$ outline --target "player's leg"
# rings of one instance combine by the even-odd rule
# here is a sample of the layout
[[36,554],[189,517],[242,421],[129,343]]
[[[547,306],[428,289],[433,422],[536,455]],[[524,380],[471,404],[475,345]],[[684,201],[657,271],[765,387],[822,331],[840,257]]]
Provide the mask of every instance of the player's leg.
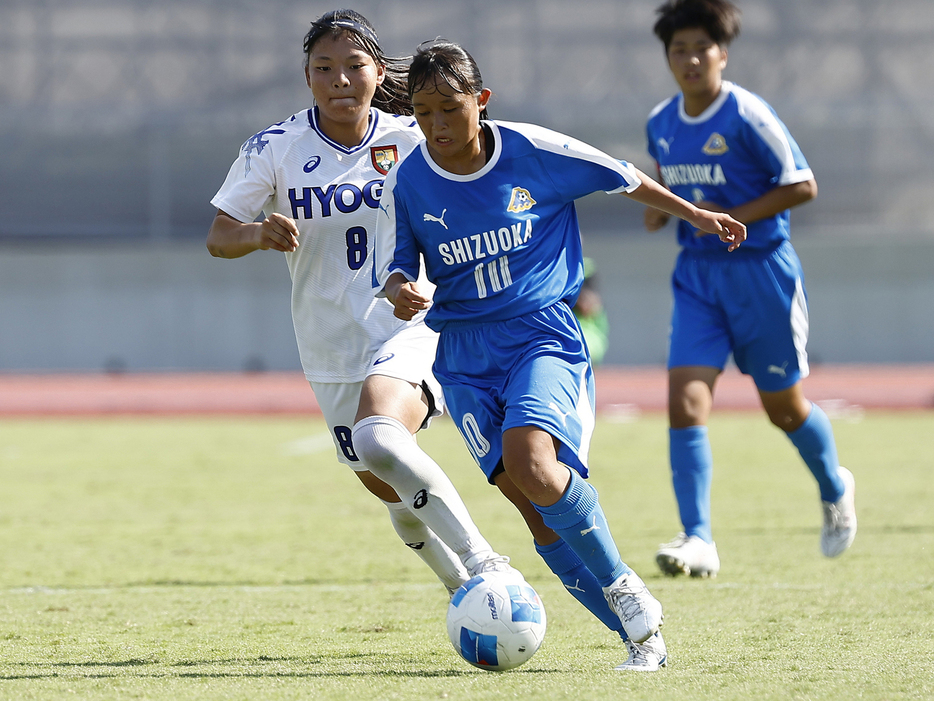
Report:
[[475,574],[487,564],[503,560],[480,533],[456,489],[439,465],[417,445],[415,433],[443,410],[443,394],[430,369],[437,338],[426,326],[406,328],[385,344],[377,355],[363,386],[353,432],[354,449],[372,473],[391,486],[412,512],[460,558],[467,573]]
[[701,577],[715,576],[719,570],[719,556],[712,537],[710,504],[713,462],[706,424],[711,410],[715,383],[721,372],[719,368],[706,366],[673,367],[669,371],[669,455],[673,487],[683,531],[670,542],[661,546],[656,554],[656,561],[661,570],[669,575],[688,574]]
[[630,638],[639,644],[653,635],[662,621],[661,604],[649,593],[641,579],[622,561],[595,489],[585,481],[590,440],[595,425],[593,373],[579,327],[567,305],[556,305],[531,315],[509,321],[508,337],[500,336],[496,340],[501,358],[522,358],[522,363],[513,363],[501,395],[505,411],[502,427],[502,457],[505,473],[542,516],[543,524],[560,536],[594,576]]
[[641,643],[635,643],[629,639],[619,615],[611,608],[599,582],[569,545],[544,523],[542,516],[530,501],[519,491],[505,472],[500,470],[494,478],[497,487],[512,502],[523,517],[535,540],[535,548],[547,565],[575,598],[609,629],[619,635],[626,644],[629,654],[628,659],[614,669],[621,671],[655,671],[667,665],[667,648],[660,631]]
[[830,421],[826,414],[818,405],[807,401],[799,382],[788,389],[776,392],[759,392],[762,403],[773,424],[783,429],[817,482],[821,500],[824,519],[821,535],[821,548],[824,555],[834,557],[843,553],[852,543],[855,537],[857,526],[854,497],[855,493],[855,481],[851,473],[839,464],[834,436]]
[[412,516],[392,487],[367,470],[355,451],[351,438],[351,427],[358,407],[362,383],[311,383],[335,444],[338,461],[349,466],[367,490],[382,501],[387,508],[393,528],[405,544],[425,562],[448,589],[456,589],[467,577],[459,558],[442,542],[423,527],[413,522]]
[[407,505],[403,503],[391,486],[387,484],[368,471],[358,471],[354,473],[368,490],[382,501],[388,510],[393,528],[402,541],[435,573],[451,594],[468,578],[459,558],[419,519],[413,514]]
[[545,525],[542,516],[530,501],[515,485],[504,471],[499,471],[494,478],[495,484],[506,497],[519,511],[533,536],[536,551],[569,592],[576,599],[608,628],[621,636],[623,640],[628,640],[619,617],[609,606],[600,584],[569,545],[552,530]]
[[853,498],[855,487],[851,473],[839,466],[836,445],[831,424],[823,409],[805,399],[801,381],[809,372],[806,349],[809,327],[807,303],[800,263],[790,243],[784,243],[749,274],[750,294],[755,303],[742,309],[742,314],[754,314],[758,320],[756,333],[747,339],[738,338],[735,355],[739,369],[753,376],[762,404],[772,423],[784,431],[817,481],[824,514],[821,547],[825,555],[832,557],[840,554],[852,543],[856,530],[856,518]]
[[713,462],[706,424],[711,410],[715,383],[730,353],[730,338],[722,312],[714,302],[716,296],[711,289],[718,273],[708,260],[681,253],[672,278],[674,301],[669,348],[669,454],[673,487],[683,531],[656,552],[656,562],[663,572],[672,575],[715,576],[720,568],[719,558],[712,534],[710,500]]
[[647,590],[643,582],[622,560],[595,490],[576,471],[558,462],[558,450],[553,436],[536,425],[508,428],[503,434],[503,457],[506,473],[519,490],[531,501],[542,517],[543,523],[562,539],[595,577],[610,605],[617,614],[630,639],[640,644],[656,633],[662,621],[661,605]]

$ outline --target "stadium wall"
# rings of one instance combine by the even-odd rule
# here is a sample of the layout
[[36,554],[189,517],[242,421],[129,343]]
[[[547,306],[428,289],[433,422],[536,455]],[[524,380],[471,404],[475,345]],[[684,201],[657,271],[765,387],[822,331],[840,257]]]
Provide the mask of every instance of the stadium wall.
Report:
[[[293,370],[300,369],[290,317],[288,271],[282,255],[265,251],[231,261],[211,258],[200,241],[130,243],[119,239],[106,244],[48,243],[42,246],[0,245],[0,372],[200,370],[204,371]],[[810,355],[813,363],[921,363],[934,361],[934,241],[843,239],[838,235],[807,231],[795,242],[806,272],[811,311]],[[628,234],[621,240],[608,232],[586,238],[585,251],[598,262],[598,282],[612,323],[607,365],[652,365],[665,363],[670,296],[668,278],[677,249],[670,231],[655,236]]]

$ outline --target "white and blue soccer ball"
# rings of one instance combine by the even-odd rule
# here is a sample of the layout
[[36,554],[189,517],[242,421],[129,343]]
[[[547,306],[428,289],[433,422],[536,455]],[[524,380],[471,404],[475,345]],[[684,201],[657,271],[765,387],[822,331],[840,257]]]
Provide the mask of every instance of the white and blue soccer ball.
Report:
[[451,600],[447,615],[447,630],[455,650],[469,663],[479,668],[491,671],[504,671],[518,667],[527,661],[537,652],[544,638],[546,627],[546,614],[540,598],[534,589],[517,573],[489,572],[472,578],[457,590]]

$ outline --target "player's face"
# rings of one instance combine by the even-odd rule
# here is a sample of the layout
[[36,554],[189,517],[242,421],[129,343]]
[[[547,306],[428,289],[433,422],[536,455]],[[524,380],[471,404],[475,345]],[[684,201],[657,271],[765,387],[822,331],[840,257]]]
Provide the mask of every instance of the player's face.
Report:
[[720,91],[722,71],[727,64],[727,51],[712,40],[703,28],[688,28],[675,31],[668,50],[668,58],[670,70],[686,98],[713,100]]
[[472,173],[484,164],[478,159],[482,152],[480,138],[480,113],[485,108],[491,94],[486,88],[477,95],[470,95],[456,92],[442,82],[426,87],[412,95],[414,114],[423,133],[434,161],[447,170],[458,173]]
[[320,124],[327,134],[329,126],[343,126],[366,125],[371,101],[378,85],[382,83],[385,75],[384,68],[376,63],[372,57],[356,45],[345,32],[335,37],[330,35],[321,38],[313,46],[306,71],[306,79],[319,109]]

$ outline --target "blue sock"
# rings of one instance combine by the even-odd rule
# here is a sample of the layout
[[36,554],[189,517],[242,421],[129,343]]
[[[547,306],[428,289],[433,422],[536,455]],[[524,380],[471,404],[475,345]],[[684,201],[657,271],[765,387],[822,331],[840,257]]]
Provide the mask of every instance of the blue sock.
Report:
[[798,450],[802,458],[818,482],[821,499],[825,501],[834,502],[843,497],[844,485],[839,475],[837,453],[831,423],[824,411],[816,404],[812,403],[810,414],[803,424],[793,432],[787,433],[788,437]]
[[610,608],[599,583],[565,541],[559,539],[555,543],[543,546],[535,543],[536,550],[553,573],[557,575],[568,591],[573,596],[598,619],[611,630],[618,633],[624,641],[628,639],[618,615]]
[[669,429],[669,449],[673,486],[685,534],[689,536],[697,536],[709,543],[713,543],[711,527],[710,506],[710,492],[713,467],[713,460],[706,426],[693,426],[681,429]]
[[544,523],[562,538],[597,580],[601,587],[608,587],[619,577],[631,571],[621,560],[618,549],[611,535],[595,489],[583,480],[575,470],[569,469],[571,480],[565,494],[554,504],[548,507],[535,505],[536,510],[542,515]]

